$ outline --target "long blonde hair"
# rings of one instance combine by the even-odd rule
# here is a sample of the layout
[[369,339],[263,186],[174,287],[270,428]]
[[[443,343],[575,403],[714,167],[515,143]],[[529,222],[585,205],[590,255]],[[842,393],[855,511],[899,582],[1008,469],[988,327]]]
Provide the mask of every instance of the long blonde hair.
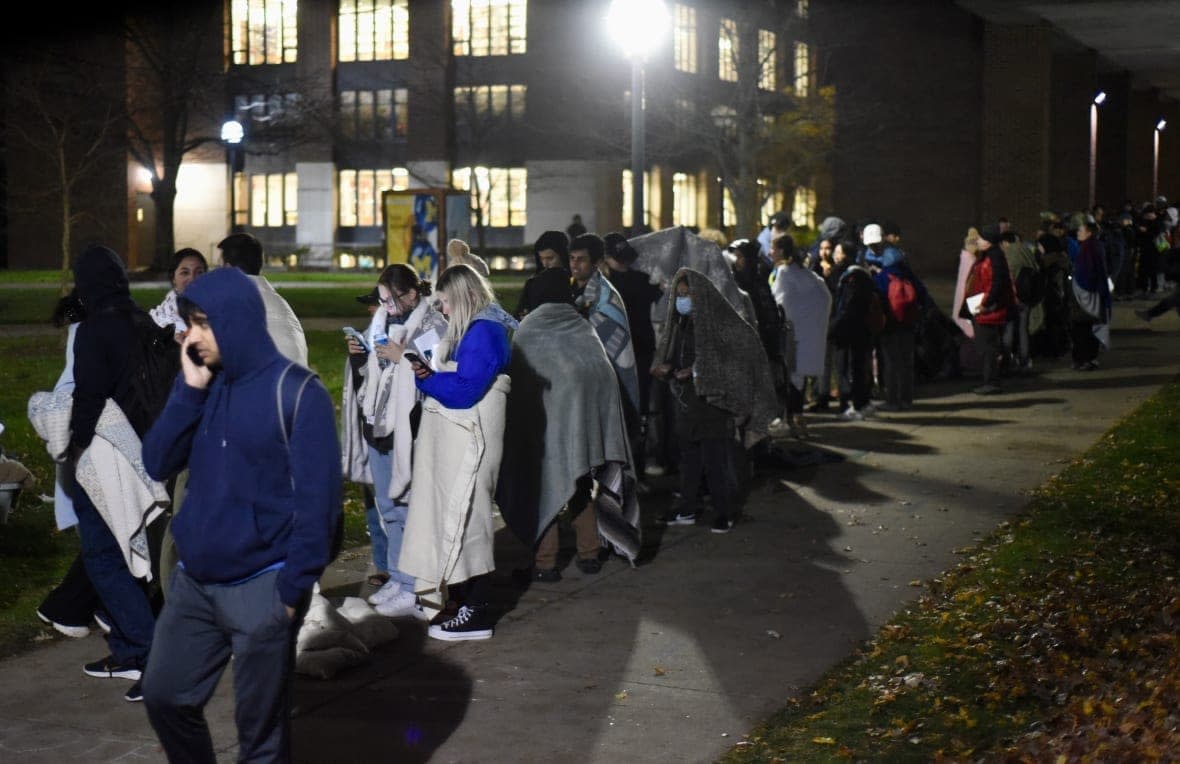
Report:
[[473,319],[479,312],[495,301],[494,294],[490,282],[468,264],[457,264],[447,268],[438,279],[436,290],[439,295],[445,296],[449,309],[449,321],[444,341],[447,345],[447,356],[444,361],[454,358],[454,353]]

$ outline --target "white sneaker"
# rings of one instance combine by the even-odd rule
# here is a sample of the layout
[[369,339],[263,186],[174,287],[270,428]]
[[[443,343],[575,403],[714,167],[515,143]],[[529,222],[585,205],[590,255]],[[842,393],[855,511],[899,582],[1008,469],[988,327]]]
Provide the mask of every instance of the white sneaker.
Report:
[[78,626],[73,626],[59,623],[51,619],[42,613],[40,609],[36,609],[36,615],[44,622],[50,625],[60,633],[72,638],[83,638],[89,636],[90,630],[86,625]]
[[376,612],[383,616],[392,617],[404,615],[411,615],[417,604],[417,598],[412,591],[399,591],[399,592],[377,604],[375,608]]
[[865,419],[865,415],[850,405],[847,409],[840,414],[839,418],[844,421],[861,421]]
[[401,592],[401,582],[391,579],[375,592],[366,599],[371,605],[378,605],[392,598]]

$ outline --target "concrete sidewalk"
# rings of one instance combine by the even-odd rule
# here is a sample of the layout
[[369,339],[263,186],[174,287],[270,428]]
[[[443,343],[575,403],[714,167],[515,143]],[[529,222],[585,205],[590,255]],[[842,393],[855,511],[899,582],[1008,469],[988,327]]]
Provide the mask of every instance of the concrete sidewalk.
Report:
[[[831,416],[811,418],[814,447],[846,457],[842,462],[760,471],[751,487],[744,521],[725,537],[711,534],[706,526],[663,528],[653,520],[669,503],[670,478],[659,478],[643,501],[645,555],[636,569],[614,558],[594,577],[568,566],[561,582],[520,589],[512,583],[511,570],[528,564],[528,552],[504,531],[497,538],[496,594],[504,613],[490,642],[446,643],[429,640],[421,623],[401,618],[402,636],[362,665],[326,682],[300,678],[296,684],[295,751],[299,762],[711,762],[800,688],[814,681],[923,590],[918,584],[957,563],[956,550],[971,544],[1023,507],[1028,493],[1098,439],[1106,429],[1180,372],[1180,321],[1173,313],[1146,325],[1131,315],[1131,303],[1117,303],[1112,348],[1096,372],[1073,372],[1066,361],[1043,363],[1036,376],[1007,380],[1004,395],[974,397],[972,379],[921,386],[914,410],[862,423],[841,423]],[[128,682],[86,678],[80,666],[107,653],[102,639],[95,635],[81,640],[55,639],[26,655],[0,663],[0,760],[16,762],[164,761],[142,707],[121,700]],[[229,675],[206,710],[223,762],[236,756]],[[335,597],[362,592],[368,549],[347,553],[324,579],[326,593]]]

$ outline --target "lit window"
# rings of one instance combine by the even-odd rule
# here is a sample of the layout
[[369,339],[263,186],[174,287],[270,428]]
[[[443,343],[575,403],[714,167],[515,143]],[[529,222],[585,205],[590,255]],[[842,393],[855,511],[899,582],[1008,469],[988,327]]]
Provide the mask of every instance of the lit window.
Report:
[[725,185],[722,195],[722,227],[734,227],[737,223],[736,209],[730,189]]
[[502,118],[506,115],[514,121],[522,119],[525,111],[526,85],[483,85],[485,86],[458,87],[453,90],[458,121],[478,121],[490,118]]
[[264,126],[268,123],[274,123],[295,112],[298,104],[299,98],[298,94],[289,93],[284,95],[278,94],[263,95],[259,94],[235,96],[235,118],[242,123],[256,123]]
[[759,179],[758,183],[760,191],[765,197],[760,212],[761,220],[768,220],[775,214],[784,209],[784,195],[782,191],[769,191],[770,183],[764,179]]
[[250,214],[248,181],[247,176],[242,171],[234,174],[234,224],[243,226],[249,224],[249,212]]
[[340,170],[338,174],[339,227],[374,226],[383,224],[382,194],[387,190],[406,190],[409,184],[409,174],[407,168],[394,168],[390,170],[352,169]]
[[758,34],[758,54],[759,76],[759,88],[772,91],[776,89],[776,36],[773,31],[759,29]]
[[527,0],[452,0],[452,26],[453,54],[457,56],[478,56],[520,54],[526,53],[527,28]]
[[[624,227],[631,227],[633,219],[632,208],[633,204],[632,183],[633,174],[630,169],[624,169],[622,175],[623,202],[622,217],[622,223]],[[651,226],[652,192],[650,172],[645,171],[643,179],[644,195],[644,224]]]
[[792,219],[795,225],[808,228],[815,228],[816,195],[815,190],[804,186],[796,187],[792,215]]
[[232,64],[251,65],[294,63],[297,57],[297,0],[232,0],[230,25]]
[[806,19],[809,14],[809,0],[797,0],[796,7],[796,15],[801,19]]
[[478,166],[473,168],[468,167],[455,169],[452,174],[452,185],[459,190],[470,191],[472,212],[471,225],[478,225],[481,215],[485,226],[494,227],[524,226],[527,222],[527,170],[523,168],[490,168]]
[[391,90],[365,91],[342,91],[339,95],[339,106],[341,130],[345,138],[363,141],[384,141],[396,139],[405,139],[408,131],[408,91],[405,87]]
[[697,48],[696,9],[692,7],[678,2],[675,6],[674,57],[675,68],[681,71],[692,73],[697,73]]
[[697,225],[698,219],[698,195],[697,176],[684,173],[674,173],[672,177],[673,209],[672,224],[690,226]]
[[296,173],[251,174],[246,181],[239,184],[237,191],[243,191],[249,185],[248,206],[243,203],[244,194],[238,193],[237,204],[239,211],[235,216],[240,220],[248,208],[250,225],[257,227],[278,227],[297,224],[298,208],[298,185]]
[[794,88],[796,96],[805,97],[809,96],[810,74],[810,56],[808,44],[802,42],[795,42],[795,65]]
[[341,0],[338,20],[339,34],[339,58],[341,62],[385,60],[403,60],[409,58],[409,17],[408,0]]
[[721,80],[733,82],[738,81],[739,43],[737,25],[733,19],[722,19],[720,23],[720,30],[718,40],[718,75]]

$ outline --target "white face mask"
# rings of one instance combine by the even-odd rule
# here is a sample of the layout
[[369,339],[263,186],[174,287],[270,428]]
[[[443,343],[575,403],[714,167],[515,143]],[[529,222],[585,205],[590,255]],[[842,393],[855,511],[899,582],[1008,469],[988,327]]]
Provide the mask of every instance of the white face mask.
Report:
[[678,313],[682,315],[689,315],[692,310],[692,296],[684,295],[682,296],[677,296],[675,300],[675,308]]

